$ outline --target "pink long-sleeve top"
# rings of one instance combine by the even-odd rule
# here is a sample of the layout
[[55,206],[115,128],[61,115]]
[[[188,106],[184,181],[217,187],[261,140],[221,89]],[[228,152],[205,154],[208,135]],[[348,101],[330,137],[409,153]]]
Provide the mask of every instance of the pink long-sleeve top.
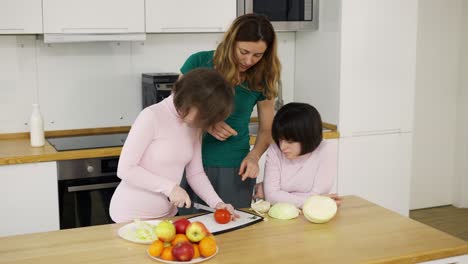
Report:
[[168,197],[175,186],[180,184],[185,167],[187,181],[197,195],[211,207],[222,201],[213,188],[204,171],[201,156],[201,138],[198,130],[190,127],[182,120],[173,103],[173,96],[170,96],[159,103],[148,107],[141,112],[132,126],[121,153],[117,172],[117,176],[122,179],[111,200],[110,209],[111,218],[116,222],[127,222],[136,219],[150,219],[174,216],[178,209],[169,203]]
[[301,156],[295,159],[287,159],[276,144],[271,144],[267,151],[264,179],[264,189],[265,199],[271,203],[285,202],[293,204],[301,209],[307,197],[316,194],[329,194],[333,188],[337,173],[337,160],[334,142],[328,142],[324,140],[320,144],[313,152]]

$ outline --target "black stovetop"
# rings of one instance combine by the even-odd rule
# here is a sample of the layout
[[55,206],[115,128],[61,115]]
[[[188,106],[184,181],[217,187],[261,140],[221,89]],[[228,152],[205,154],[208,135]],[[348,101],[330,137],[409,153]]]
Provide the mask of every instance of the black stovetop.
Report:
[[89,149],[111,147],[118,147],[123,145],[127,137],[128,133],[120,133],[116,134],[105,134],[99,135],[79,136],[61,137],[47,138],[47,141],[58,151],[76,150],[85,149]]

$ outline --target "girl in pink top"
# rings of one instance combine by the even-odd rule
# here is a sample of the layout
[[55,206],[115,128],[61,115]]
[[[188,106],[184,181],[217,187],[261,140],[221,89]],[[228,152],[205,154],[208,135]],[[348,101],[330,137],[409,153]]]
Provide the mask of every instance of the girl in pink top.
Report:
[[342,201],[336,194],[330,194],[336,178],[337,172],[336,155],[333,144],[322,140],[322,123],[320,115],[313,106],[303,103],[289,103],[282,107],[274,117],[272,129],[272,136],[275,142],[267,149],[263,187],[258,185],[256,198],[264,196],[269,203],[287,202],[301,208],[308,197],[312,195],[327,195],[333,198],[338,204]]
[[116,222],[127,222],[136,219],[150,219],[174,216],[177,212],[177,207],[191,207],[191,201],[186,191],[179,186],[185,168],[187,180],[194,191],[212,208],[224,208],[234,212],[233,207],[223,202],[214,190],[204,171],[201,158],[201,132],[208,127],[223,120],[230,114],[233,103],[233,91],[221,75],[214,70],[206,69],[196,69],[186,74],[175,84],[172,95],[160,102],[144,109],[134,122],[124,145],[120,156],[117,174],[122,180],[112,198],[110,206],[110,216]]

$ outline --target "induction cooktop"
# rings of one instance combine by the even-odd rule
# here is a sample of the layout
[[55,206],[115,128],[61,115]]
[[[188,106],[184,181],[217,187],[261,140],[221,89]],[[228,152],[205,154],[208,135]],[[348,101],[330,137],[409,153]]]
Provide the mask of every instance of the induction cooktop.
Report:
[[127,137],[128,133],[120,133],[116,134],[111,134],[93,135],[79,136],[59,137],[47,138],[47,141],[58,151],[76,150],[85,149],[103,148],[110,147],[118,147],[123,145]]

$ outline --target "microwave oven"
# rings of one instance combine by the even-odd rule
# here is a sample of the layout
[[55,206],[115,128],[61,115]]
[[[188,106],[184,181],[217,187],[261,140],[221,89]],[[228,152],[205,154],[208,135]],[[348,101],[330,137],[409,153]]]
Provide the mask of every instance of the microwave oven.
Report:
[[245,14],[253,13],[265,15],[269,18],[273,26],[276,31],[312,31],[318,29],[319,5],[319,0],[237,0],[237,15],[239,16]]

